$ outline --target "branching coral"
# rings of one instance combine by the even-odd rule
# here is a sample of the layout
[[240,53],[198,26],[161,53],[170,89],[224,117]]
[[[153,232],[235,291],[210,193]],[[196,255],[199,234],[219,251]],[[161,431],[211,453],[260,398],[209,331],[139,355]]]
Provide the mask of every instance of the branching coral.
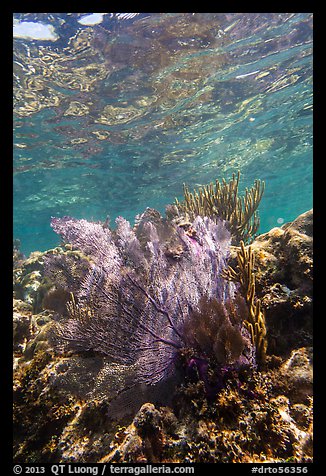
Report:
[[180,214],[186,214],[191,220],[196,216],[207,216],[214,220],[221,219],[226,220],[229,224],[234,244],[240,241],[249,242],[258,230],[260,222],[257,210],[264,191],[265,185],[264,181],[256,180],[250,189],[246,188],[244,197],[238,197],[238,188],[240,176],[240,172],[238,172],[236,177],[234,173],[228,184],[224,178],[221,183],[216,179],[215,186],[211,183],[198,189],[191,193],[186,185],[184,185],[184,199],[181,203],[176,199],[175,204]]
[[257,358],[261,363],[265,361],[267,345],[265,319],[264,313],[261,308],[261,301],[255,297],[255,285],[254,262],[254,254],[250,245],[247,251],[242,240],[240,243],[240,248],[237,254],[237,270],[235,270],[230,266],[222,272],[223,276],[231,281],[240,283],[241,290],[249,308],[249,313],[248,320],[245,320],[245,324],[250,333],[252,342],[256,348]]

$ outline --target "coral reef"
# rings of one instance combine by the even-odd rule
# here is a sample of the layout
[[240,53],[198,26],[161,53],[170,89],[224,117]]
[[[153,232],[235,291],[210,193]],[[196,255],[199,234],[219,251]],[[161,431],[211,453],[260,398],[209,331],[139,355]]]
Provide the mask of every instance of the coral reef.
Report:
[[[252,244],[252,250],[255,256],[255,271],[256,293],[264,309],[266,324],[268,331],[267,336],[269,353],[280,355],[288,355],[294,347],[303,347],[312,346],[313,272],[313,212],[310,210],[296,218],[293,222],[285,224],[279,228],[274,228],[268,232],[257,237]],[[230,264],[236,261],[232,259]]]
[[[265,365],[258,370],[254,365],[237,366],[244,347],[251,349],[249,333],[237,324],[236,318],[246,310],[246,303],[236,292],[232,304],[226,299],[223,306],[197,291],[197,305],[187,311],[188,318],[178,330],[187,336],[189,347],[200,353],[204,348],[211,355],[209,370],[198,359],[195,366],[192,357],[180,355],[183,378],[163,379],[164,385],[156,393],[165,392],[170,398],[163,397],[163,406],[153,393],[144,391],[141,384],[131,393],[125,393],[122,402],[115,398],[117,390],[121,392],[134,378],[138,362],[115,362],[106,354],[87,350],[59,352],[53,334],[55,328],[66,325],[70,316],[61,312],[67,296],[57,297],[61,305],[52,304],[52,310],[43,309],[47,302],[40,286],[33,299],[40,303],[38,309],[16,295],[15,306],[14,361],[14,459],[16,463],[74,462],[312,462],[312,335],[311,312],[312,270],[312,212],[307,212],[292,222],[255,239],[251,245],[254,255],[255,292],[265,308],[268,348]],[[154,226],[160,238],[156,249],[160,250],[161,264],[168,260],[175,272],[189,261],[191,251],[184,249],[174,257],[166,251],[175,248],[180,235],[199,244],[193,237],[217,228],[204,227],[201,218],[188,237],[182,227],[176,229],[156,213],[149,211],[138,219],[137,236],[140,249],[132,239],[135,234],[124,221],[106,244],[105,252],[110,254],[113,246],[119,247],[120,262],[126,266],[126,250],[142,250],[140,262],[135,251],[127,269],[135,283],[140,278],[131,273],[136,262],[141,275],[151,267],[151,253],[145,253],[149,227],[152,231]],[[81,298],[74,290],[75,304],[81,312],[87,300],[87,289],[92,296],[92,283],[100,283],[90,272],[101,260],[105,264],[100,245],[98,255],[74,250],[65,246],[20,263],[14,274],[17,278],[16,292],[22,291],[21,282],[35,267],[40,270],[41,280],[50,280],[48,291],[55,292],[50,271],[44,271],[44,262],[48,260],[55,270],[60,270],[61,255],[63,266],[59,281],[61,291],[84,282],[80,288]],[[145,301],[154,319],[168,324],[149,297],[134,285],[133,289],[140,303]],[[69,233],[79,227],[87,234],[87,222],[72,221]],[[218,315],[222,334],[216,341],[217,328],[212,327],[212,315]],[[75,264],[72,281],[64,272],[73,255]],[[162,287],[161,303],[172,309],[173,299],[166,296]],[[232,248],[230,265],[236,270],[238,248]],[[131,415],[119,414],[120,403],[131,408]],[[92,246],[98,247],[103,232],[97,227],[99,241],[93,240]],[[221,259],[219,273],[225,268],[226,260]],[[211,267],[207,279],[212,280],[215,272]],[[138,283],[149,291],[146,281]],[[146,219],[150,214],[152,227],[148,225]],[[169,338],[177,338],[170,328]],[[156,305],[158,296],[150,294]],[[57,222],[57,226],[66,226],[64,222]],[[226,281],[224,286],[236,285]]]
[[[110,452],[99,461],[104,462],[237,462],[312,462],[312,433],[311,366],[305,349],[299,349],[282,365],[281,370],[271,370],[263,374],[255,372],[239,385],[232,383],[222,390],[214,403],[209,405],[203,399],[202,389],[188,386],[180,389],[178,395],[178,403],[172,412],[170,408],[163,407],[159,409],[150,404],[143,405],[130,425],[117,435],[110,446]],[[308,385],[297,400],[292,393],[295,386],[305,373],[310,376]],[[295,356],[302,360],[295,371],[291,363]],[[288,389],[286,382],[288,378],[291,382]]]
[[[179,373],[197,373],[204,382],[207,393],[214,396],[222,384],[222,374],[234,367],[245,365],[255,365],[255,352],[244,324],[249,311],[236,295],[236,286],[220,277],[229,252],[230,236],[222,221],[214,222],[208,218],[197,217],[192,224],[191,232],[164,219],[157,213],[148,210],[139,220],[134,231],[126,220],[118,217],[115,232],[100,224],[66,217],[52,219],[52,227],[67,241],[89,256],[89,271],[77,285],[78,293],[68,286],[68,290],[74,294],[68,305],[68,319],[57,324],[58,343],[64,351],[95,352],[108,357],[112,363],[127,366],[128,377],[126,387],[119,390],[119,405],[121,409],[128,394],[143,384],[157,394],[156,386],[165,383],[168,379],[178,378]],[[47,270],[58,268],[58,256],[47,256]],[[68,272],[71,268],[63,261],[60,266]],[[179,254],[171,253],[171,249],[181,249]],[[208,373],[213,373],[214,377],[208,378]]]
[[[55,298],[62,312],[65,303],[59,303],[59,292],[64,290],[69,286],[73,292],[75,288],[77,277],[83,275],[88,268],[88,263],[87,258],[83,254],[76,250],[71,250],[71,245],[51,249],[43,253],[36,251],[30,254],[27,259],[23,259],[21,254],[19,260],[14,261],[13,270],[13,284],[14,298],[18,299],[30,304],[34,313],[37,313],[45,307],[51,309],[55,309]],[[49,258],[51,255],[52,271],[45,272],[46,263]],[[48,305],[44,306],[43,300],[48,300]],[[14,247],[14,257],[18,255]],[[69,267],[69,274],[67,271]],[[52,305],[50,302],[52,298]]]
[[238,197],[238,187],[240,176],[239,170],[236,177],[234,173],[228,184],[224,178],[221,184],[217,179],[215,185],[211,183],[198,189],[191,193],[186,185],[184,185],[184,200],[180,203],[177,198],[175,204],[180,214],[183,214],[193,220],[195,216],[207,216],[215,220],[223,219],[229,223],[230,230],[232,235],[233,243],[236,244],[241,240],[247,242],[251,240],[257,232],[259,227],[259,219],[257,211],[261,199],[264,192],[265,184],[258,179],[250,189],[246,189],[243,197]]
[[235,282],[239,282],[241,287],[242,292],[246,300],[249,310],[249,317],[244,322],[250,332],[252,342],[256,349],[256,353],[258,361],[265,362],[267,346],[265,318],[264,314],[261,308],[261,301],[255,297],[254,254],[250,245],[247,251],[242,240],[240,243],[240,249],[237,253],[237,272],[230,266],[223,271],[222,275]]
[[13,267],[16,268],[24,261],[25,257],[21,251],[20,250],[20,240],[16,239],[14,239],[13,242]]

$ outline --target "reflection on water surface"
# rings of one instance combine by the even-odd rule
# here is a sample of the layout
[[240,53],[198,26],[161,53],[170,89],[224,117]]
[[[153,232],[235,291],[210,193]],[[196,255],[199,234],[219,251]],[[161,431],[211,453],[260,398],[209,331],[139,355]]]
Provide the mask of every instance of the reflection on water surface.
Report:
[[16,37],[19,26],[32,23],[41,25],[54,36],[44,39],[14,38],[14,169],[15,236],[20,237],[24,252],[48,248],[57,242],[49,226],[50,217],[66,215],[104,220],[108,213],[113,219],[120,214],[131,220],[148,205],[164,212],[164,206],[182,194],[182,182],[197,186],[222,177],[228,178],[239,168],[242,173],[241,186],[250,186],[256,177],[266,181],[266,191],[260,207],[261,233],[278,224],[278,219],[289,221],[312,206],[312,13],[294,13],[220,14],[216,13],[150,14],[101,14],[87,18],[88,14],[15,13]]

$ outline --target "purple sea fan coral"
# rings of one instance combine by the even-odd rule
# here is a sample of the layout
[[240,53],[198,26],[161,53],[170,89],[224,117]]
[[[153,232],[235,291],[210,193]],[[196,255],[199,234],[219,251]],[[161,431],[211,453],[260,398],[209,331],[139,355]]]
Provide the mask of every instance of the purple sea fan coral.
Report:
[[[200,369],[206,368],[211,357],[221,366],[254,361],[249,357],[253,351],[240,317],[235,321],[232,305],[236,298],[236,285],[222,278],[221,273],[225,267],[229,252],[230,234],[222,221],[214,222],[208,218],[197,217],[192,224],[191,233],[161,217],[158,212],[146,211],[135,228],[131,228],[129,222],[119,216],[116,221],[117,227],[113,232],[100,224],[66,217],[52,219],[51,225],[55,231],[89,257],[91,263],[89,272],[80,284],[80,288],[69,305],[69,317],[58,325],[58,333],[64,348],[76,351],[95,351],[105,356],[114,364],[126,366],[131,369],[128,388],[141,385],[153,388],[175,375],[182,356],[185,368],[199,366],[199,362],[206,362]],[[202,327],[197,325],[199,320],[213,324],[205,339],[200,334]],[[199,377],[205,380],[204,369]],[[209,338],[214,332],[213,344]],[[178,250],[177,254],[171,253],[171,249]],[[218,308],[215,321],[213,312]]]

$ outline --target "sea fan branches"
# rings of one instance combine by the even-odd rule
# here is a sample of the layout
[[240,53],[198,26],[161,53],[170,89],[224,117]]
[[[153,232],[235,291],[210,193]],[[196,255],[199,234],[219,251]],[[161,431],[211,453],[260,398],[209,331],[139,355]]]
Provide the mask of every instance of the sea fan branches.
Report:
[[[248,310],[236,303],[236,285],[220,276],[227,262],[231,237],[223,221],[198,216],[192,223],[190,232],[148,209],[140,218],[134,230],[121,216],[116,220],[117,228],[113,232],[100,224],[66,217],[52,219],[51,225],[55,231],[89,257],[89,270],[80,282],[79,291],[75,293],[68,305],[68,318],[61,320],[56,328],[62,348],[75,351],[93,351],[104,355],[113,363],[129,366],[132,370],[131,386],[142,384],[154,386],[174,375],[181,356],[187,356],[183,367],[198,366],[200,377],[205,381],[205,369],[212,358],[217,369],[227,366],[254,365],[254,353],[249,334],[243,323]],[[205,339],[200,334],[199,322],[210,324],[211,330]],[[51,269],[51,260],[46,264]],[[178,250],[177,254],[170,250]]]

